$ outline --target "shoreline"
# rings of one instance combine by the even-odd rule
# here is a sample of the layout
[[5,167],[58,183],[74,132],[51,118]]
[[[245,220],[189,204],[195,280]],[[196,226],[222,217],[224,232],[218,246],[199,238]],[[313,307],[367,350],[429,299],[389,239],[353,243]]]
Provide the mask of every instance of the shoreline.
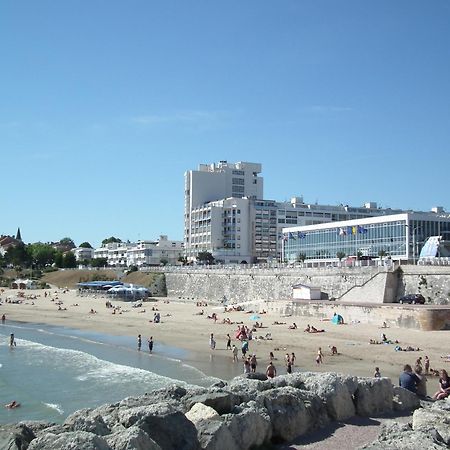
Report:
[[[113,305],[120,307],[121,313],[112,314],[112,309],[105,306],[108,297],[99,295],[78,296],[75,290],[27,290],[24,295],[36,297],[23,299],[23,303],[4,303],[7,297],[17,298],[17,290],[6,290],[2,295],[3,302],[0,308],[0,314],[6,314],[6,319],[26,323],[41,323],[94,332],[114,336],[125,336],[136,339],[138,334],[142,334],[142,351],[146,351],[147,339],[152,335],[155,342],[155,352],[159,343],[188,351],[188,358],[184,362],[193,366],[208,376],[228,380],[242,372],[242,363],[233,363],[231,351],[226,350],[226,334],[230,334],[232,341],[240,350],[240,343],[235,338],[237,323],[241,322],[249,327],[255,324],[248,312],[238,311],[222,313],[223,308],[215,303],[200,308],[194,303],[181,302],[177,299],[165,298],[150,302],[144,302],[142,308],[133,308],[131,303],[112,299]],[[395,385],[404,364],[413,364],[418,357],[430,356],[432,368],[446,368],[446,363],[439,357],[449,351],[441,346],[450,336],[450,331],[427,332],[397,328],[381,329],[373,325],[361,324],[334,325],[329,322],[303,317],[283,317],[272,312],[259,315],[263,328],[257,329],[254,335],[259,336],[271,333],[273,340],[254,339],[250,344],[250,354],[255,353],[258,360],[258,371],[264,372],[269,359],[269,352],[273,351],[276,358],[274,362],[279,374],[285,374],[284,353],[296,353],[295,371],[337,372],[357,376],[372,376],[375,366],[379,366],[383,376],[390,377]],[[383,331],[389,339],[398,340],[402,346],[420,347],[421,351],[407,352],[396,352],[393,345],[369,345],[369,339],[379,339]],[[312,334],[302,332],[307,323],[325,329],[325,333]],[[324,363],[319,366],[315,363],[315,356],[320,346],[324,354]],[[428,394],[432,395],[437,384],[437,377],[429,377]],[[209,333],[214,333],[217,344],[215,351],[209,348]],[[161,323],[152,323],[154,313],[153,308],[161,314]],[[336,345],[340,355],[330,356],[329,345]],[[206,316],[214,312],[218,315],[217,324]],[[230,325],[220,323],[226,317],[235,323]],[[288,329],[294,321],[297,325],[297,330]],[[198,315],[203,308],[204,314]],[[89,313],[92,308],[96,313]]]

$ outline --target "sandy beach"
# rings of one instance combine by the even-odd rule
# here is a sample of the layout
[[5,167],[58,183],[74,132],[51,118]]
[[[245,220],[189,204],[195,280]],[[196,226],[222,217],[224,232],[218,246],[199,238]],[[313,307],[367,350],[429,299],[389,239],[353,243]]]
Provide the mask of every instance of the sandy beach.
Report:
[[[153,335],[156,352],[159,342],[195,352],[197,356],[194,364],[207,374],[227,379],[242,371],[241,344],[235,337],[239,322],[252,328],[256,321],[252,314],[258,314],[263,327],[256,330],[250,343],[250,354],[256,354],[258,362],[258,371],[264,371],[269,361],[269,352],[274,352],[275,358],[274,363],[279,374],[286,373],[284,358],[286,353],[296,353],[294,371],[331,371],[360,376],[372,376],[377,365],[383,376],[391,377],[395,384],[404,364],[408,363],[413,366],[417,358],[429,355],[432,369],[450,368],[441,356],[450,353],[445,344],[450,342],[450,331],[427,332],[400,328],[383,328],[360,323],[335,325],[330,322],[296,317],[284,317],[271,313],[240,311],[224,312],[224,307],[217,305],[197,306],[195,301],[181,301],[177,299],[161,298],[154,302],[145,302],[142,307],[134,308],[130,302],[112,300],[112,305],[118,307],[115,313],[104,305],[108,298],[101,294],[80,296],[76,290],[51,289],[27,291],[21,303],[8,303],[6,299],[17,300],[17,290],[3,290],[0,314],[5,314],[7,320],[63,326],[113,335],[132,336],[142,335],[143,351],[147,351],[147,339]],[[390,341],[398,340],[400,346],[420,347],[420,351],[403,352],[394,350],[394,344],[369,344],[370,339],[379,340],[383,332]],[[231,335],[232,341],[239,349],[239,362],[233,362],[231,351],[226,349],[227,334]],[[428,381],[428,394],[432,395],[437,388],[437,377],[429,376]],[[323,333],[304,333],[308,321],[318,329],[325,329]],[[314,359],[320,346],[324,355],[323,364],[318,365]],[[210,349],[209,341],[212,332],[217,343],[215,351]],[[153,323],[155,311],[161,314],[161,323]],[[339,354],[332,356],[330,349],[334,344]],[[269,332],[272,340],[258,339],[259,335],[265,337]],[[217,322],[207,317],[213,313],[217,313]],[[222,323],[223,319],[230,319],[231,324]],[[298,329],[288,328],[295,322]]]

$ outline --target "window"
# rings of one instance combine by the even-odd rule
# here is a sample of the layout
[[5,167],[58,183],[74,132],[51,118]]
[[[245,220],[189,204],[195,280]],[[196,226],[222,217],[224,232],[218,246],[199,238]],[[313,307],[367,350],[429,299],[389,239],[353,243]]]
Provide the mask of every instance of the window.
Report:
[[232,178],[232,184],[235,185],[244,185],[245,183],[244,179],[240,178]]
[[245,172],[240,170],[233,170],[232,173],[233,175],[237,175],[244,176]]

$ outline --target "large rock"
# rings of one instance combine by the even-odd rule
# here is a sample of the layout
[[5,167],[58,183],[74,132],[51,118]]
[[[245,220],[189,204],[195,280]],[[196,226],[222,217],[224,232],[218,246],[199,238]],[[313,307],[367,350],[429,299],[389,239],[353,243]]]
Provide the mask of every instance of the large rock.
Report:
[[236,414],[229,414],[223,418],[228,427],[233,439],[241,450],[246,450],[258,447],[269,442],[272,436],[272,424],[267,410],[261,408],[254,402],[250,402]]
[[189,411],[185,415],[189,420],[195,424],[203,420],[209,420],[218,419],[219,415],[216,410],[202,403],[195,403]]
[[11,450],[26,450],[32,440],[36,437],[34,433],[27,425],[23,424],[7,425],[0,425],[0,449]]
[[448,447],[444,444],[435,440],[432,436],[420,431],[413,431],[408,424],[389,423],[383,425],[379,436],[376,441],[363,447],[366,450],[400,450],[404,449],[419,450],[441,450]]
[[55,449],[62,450],[111,450],[111,448],[103,438],[92,433],[81,431],[74,432],[69,432],[57,435],[50,433],[43,434],[33,440],[27,450],[51,450]]
[[259,394],[257,398],[257,403],[266,409],[271,420],[273,437],[285,441],[293,440],[296,437],[304,434],[313,428],[314,421],[314,417],[310,410],[306,406],[302,398],[300,390],[290,387],[284,387],[273,389]]
[[24,425],[28,428],[37,436],[40,432],[56,425],[56,424],[52,422],[40,421],[22,421],[18,424],[20,425]]
[[239,396],[227,391],[219,391],[215,392],[209,392],[201,395],[197,395],[189,398],[186,403],[186,407],[190,409],[196,403],[201,403],[212,408],[217,411],[220,415],[223,414],[230,413],[233,409],[236,404],[240,403]]
[[[193,423],[187,419],[183,413],[172,406],[164,403],[160,403],[155,405],[144,407],[146,410],[144,415],[143,411],[135,412],[132,421],[130,416],[128,422],[131,426],[134,424],[146,432],[152,440],[156,442],[163,450],[196,450],[200,447],[197,437],[197,431]],[[134,421],[135,417],[139,419]],[[140,408],[132,408],[137,410]]]
[[63,426],[68,427],[72,431],[84,431],[93,433],[97,435],[102,436],[110,434],[111,430],[105,423],[102,416],[96,412],[90,409],[82,409],[68,416],[64,422]]
[[239,376],[230,381],[229,386],[229,390],[233,393],[239,396],[240,403],[250,401],[255,399],[259,392],[267,390],[271,388],[271,384],[269,380],[263,381]]
[[240,446],[233,437],[229,428],[224,422],[222,418],[215,420],[202,420],[196,424],[198,435],[198,441],[202,450],[240,450]]
[[345,420],[355,415],[355,407],[352,396],[356,391],[358,384],[356,378],[332,373],[324,373],[320,374],[314,373],[305,373],[302,378],[300,374],[297,378],[297,382],[302,381],[305,389],[319,396],[325,403],[328,413],[333,420]]
[[410,391],[398,386],[393,386],[393,406],[395,411],[411,411],[416,409],[420,407],[420,400],[418,396]]
[[391,380],[387,378],[366,378],[364,379],[358,378],[358,386],[354,396],[356,409],[356,413],[361,416],[367,416],[367,417],[379,415],[392,412],[393,406],[393,388]]
[[152,440],[145,431],[137,427],[133,426],[121,432],[112,434],[105,438],[111,449],[116,450],[161,450],[161,447]]
[[442,442],[450,447],[450,413],[444,409],[434,408],[430,408],[428,409],[418,409],[414,412],[412,426],[414,431],[420,431],[428,433],[438,441]]

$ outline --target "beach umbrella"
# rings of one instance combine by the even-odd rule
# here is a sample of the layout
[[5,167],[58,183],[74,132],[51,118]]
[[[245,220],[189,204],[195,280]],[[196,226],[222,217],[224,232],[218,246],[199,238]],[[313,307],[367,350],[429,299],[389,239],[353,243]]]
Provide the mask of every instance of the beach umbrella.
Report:
[[250,320],[255,321],[259,320],[262,318],[258,315],[254,314],[251,317],[250,315]]

